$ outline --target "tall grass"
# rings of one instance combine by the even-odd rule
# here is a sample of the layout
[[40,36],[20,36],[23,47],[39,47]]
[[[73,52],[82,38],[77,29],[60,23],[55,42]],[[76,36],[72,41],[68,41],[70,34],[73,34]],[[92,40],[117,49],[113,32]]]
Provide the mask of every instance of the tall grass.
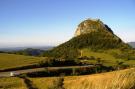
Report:
[[0,89],[27,89],[27,88],[23,80],[19,78],[15,77],[10,77],[12,78],[0,78]]
[[73,81],[78,83],[75,84],[74,82],[74,87],[72,84],[71,87],[66,88],[69,89],[135,89],[135,69],[128,69],[130,70],[126,70],[112,73],[105,75],[107,74],[100,76],[100,75],[82,78],[77,80],[78,81]]

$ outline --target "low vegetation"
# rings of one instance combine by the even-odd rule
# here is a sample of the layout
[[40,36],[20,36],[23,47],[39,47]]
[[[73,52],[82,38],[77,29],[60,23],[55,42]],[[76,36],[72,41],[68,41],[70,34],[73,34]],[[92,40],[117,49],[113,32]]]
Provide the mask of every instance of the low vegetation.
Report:
[[[78,76],[72,76],[64,77],[64,79],[62,79],[62,81],[57,77],[51,77],[43,78],[45,77],[39,78],[30,78],[30,79],[38,88],[39,89],[51,89],[49,88],[55,84],[53,83],[60,85],[62,85],[64,89],[134,89],[135,87],[135,69],[127,69],[125,70],[117,71],[106,73],[90,75]],[[56,89],[58,88],[53,88]],[[57,80],[57,84],[56,82]],[[64,83],[64,87],[63,85]]]
[[30,78],[30,79],[33,83],[35,85],[39,88],[37,89],[48,89],[52,87],[53,86],[53,82],[56,81],[57,81],[57,77],[48,77],[42,78],[43,77],[39,78]]
[[56,78],[53,82],[52,86],[49,86],[49,89],[65,89],[64,86],[64,78],[62,77],[58,77],[60,78]]
[[9,69],[9,68],[13,68],[25,66],[37,64],[41,61],[45,59],[46,58],[40,57],[27,56],[21,55],[10,54],[4,53],[0,53],[0,70]]
[[15,77],[11,77],[13,78],[0,78],[0,89],[27,89],[27,88],[23,80],[19,78]]
[[[80,58],[81,58],[83,59],[80,60],[83,62],[91,64],[95,64],[96,63],[100,60],[100,64],[101,62],[104,66],[108,66],[117,67],[121,61],[123,63],[120,65],[124,67],[128,66],[126,67],[134,66],[135,64],[135,51],[131,50],[123,51],[119,49],[102,50],[93,51],[89,48],[84,48],[86,49],[81,49],[82,53]],[[85,57],[86,58],[83,58],[81,57]],[[88,58],[90,59],[87,59]]]
[[129,69],[127,70],[119,71],[107,73],[99,74],[88,76],[73,77],[69,77],[68,79],[68,76],[65,80],[65,87],[67,87],[67,89],[134,89],[135,87],[135,79],[134,81],[135,75],[135,69]]
[[[30,89],[135,89],[135,68],[130,68],[132,69],[128,69],[117,71],[116,71],[105,73],[90,75],[76,76],[58,77],[46,77],[30,78],[26,77],[26,79],[14,77],[6,78],[0,78],[0,89],[29,89],[30,87],[34,87]],[[29,84],[29,88],[28,86]]]

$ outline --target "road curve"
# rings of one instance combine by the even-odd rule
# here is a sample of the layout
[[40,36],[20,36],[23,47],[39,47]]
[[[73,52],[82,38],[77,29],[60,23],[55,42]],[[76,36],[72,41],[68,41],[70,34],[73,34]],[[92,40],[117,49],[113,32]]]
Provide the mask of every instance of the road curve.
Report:
[[46,69],[50,70],[55,69],[62,69],[75,68],[81,68],[94,67],[94,65],[85,65],[83,66],[72,66],[58,67],[48,67],[40,68],[28,69],[22,70],[12,71],[4,72],[0,72],[0,77],[10,77],[11,76],[10,73],[12,72],[16,74],[23,74],[37,72],[44,71]]

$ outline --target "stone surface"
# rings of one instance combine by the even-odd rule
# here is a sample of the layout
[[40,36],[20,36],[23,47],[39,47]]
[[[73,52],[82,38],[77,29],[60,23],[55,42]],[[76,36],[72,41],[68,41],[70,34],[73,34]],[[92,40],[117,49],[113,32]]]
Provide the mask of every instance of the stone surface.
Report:
[[78,35],[86,34],[92,32],[93,32],[96,31],[94,32],[99,31],[103,31],[113,34],[113,31],[106,25],[101,21],[99,20],[101,19],[88,19],[84,21],[79,24],[75,33],[75,36],[80,36]]

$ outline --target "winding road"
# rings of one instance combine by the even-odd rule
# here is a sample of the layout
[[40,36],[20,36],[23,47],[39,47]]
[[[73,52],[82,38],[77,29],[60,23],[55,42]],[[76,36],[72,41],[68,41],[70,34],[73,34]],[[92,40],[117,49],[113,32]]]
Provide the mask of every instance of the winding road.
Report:
[[46,69],[50,70],[53,69],[62,69],[75,68],[82,68],[95,67],[94,65],[85,65],[83,66],[72,66],[58,67],[48,67],[40,68],[28,69],[22,70],[12,71],[4,72],[0,72],[0,77],[11,77],[11,73],[15,73],[13,74],[17,75],[29,73],[37,72],[44,71]]

